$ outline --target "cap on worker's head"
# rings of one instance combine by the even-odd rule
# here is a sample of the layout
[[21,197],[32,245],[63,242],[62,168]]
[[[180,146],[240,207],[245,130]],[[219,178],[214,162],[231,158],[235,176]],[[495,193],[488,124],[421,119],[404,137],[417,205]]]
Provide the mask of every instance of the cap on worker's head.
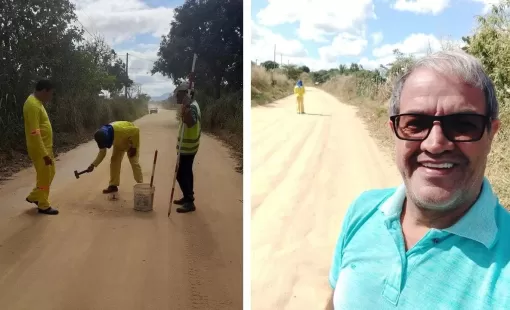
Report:
[[94,139],[96,142],[99,148],[105,148],[106,146],[108,141],[108,137],[106,132],[100,129],[96,131],[94,135]]
[[189,83],[188,82],[184,82],[182,83],[175,88],[174,93],[176,93],[180,91],[187,91],[189,87]]

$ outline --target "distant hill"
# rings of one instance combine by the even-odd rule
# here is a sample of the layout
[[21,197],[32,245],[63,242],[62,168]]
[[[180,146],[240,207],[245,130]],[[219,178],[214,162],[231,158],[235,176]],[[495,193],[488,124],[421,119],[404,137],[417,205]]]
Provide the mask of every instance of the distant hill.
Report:
[[154,101],[161,101],[169,99],[167,98],[172,94],[170,93],[165,93],[159,96],[156,96],[152,97],[151,95],[151,100]]

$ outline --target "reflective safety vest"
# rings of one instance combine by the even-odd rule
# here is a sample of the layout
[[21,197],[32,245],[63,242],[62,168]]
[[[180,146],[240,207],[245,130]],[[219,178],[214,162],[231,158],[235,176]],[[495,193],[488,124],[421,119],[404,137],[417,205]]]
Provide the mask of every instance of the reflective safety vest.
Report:
[[201,132],[201,115],[200,108],[197,102],[193,101],[190,106],[191,113],[196,116],[196,122],[193,127],[188,128],[188,127],[181,119],[179,127],[179,136],[184,125],[183,136],[178,138],[176,149],[179,150],[179,144],[182,140],[181,150],[181,154],[193,154],[197,153],[199,147]]

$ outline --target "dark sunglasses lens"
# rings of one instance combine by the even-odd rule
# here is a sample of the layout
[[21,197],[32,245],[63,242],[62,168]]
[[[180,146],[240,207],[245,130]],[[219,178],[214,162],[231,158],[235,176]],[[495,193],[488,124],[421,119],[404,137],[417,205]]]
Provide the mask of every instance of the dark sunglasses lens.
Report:
[[396,117],[395,121],[397,136],[403,139],[415,140],[419,140],[424,139],[427,135],[431,127],[433,122],[431,118],[426,115],[401,115]]
[[479,140],[484,133],[486,126],[485,117],[481,115],[466,115],[458,114],[456,115],[450,115],[446,117],[443,121],[444,134],[451,140],[460,142],[465,141],[472,141]]

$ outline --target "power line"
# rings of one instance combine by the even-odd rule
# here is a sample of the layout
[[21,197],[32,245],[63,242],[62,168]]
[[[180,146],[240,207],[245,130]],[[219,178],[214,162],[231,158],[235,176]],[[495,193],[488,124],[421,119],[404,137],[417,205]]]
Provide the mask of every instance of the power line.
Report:
[[88,30],[81,22],[78,18],[76,19],[78,22],[87,33],[93,38],[95,38],[95,36],[91,34]]

